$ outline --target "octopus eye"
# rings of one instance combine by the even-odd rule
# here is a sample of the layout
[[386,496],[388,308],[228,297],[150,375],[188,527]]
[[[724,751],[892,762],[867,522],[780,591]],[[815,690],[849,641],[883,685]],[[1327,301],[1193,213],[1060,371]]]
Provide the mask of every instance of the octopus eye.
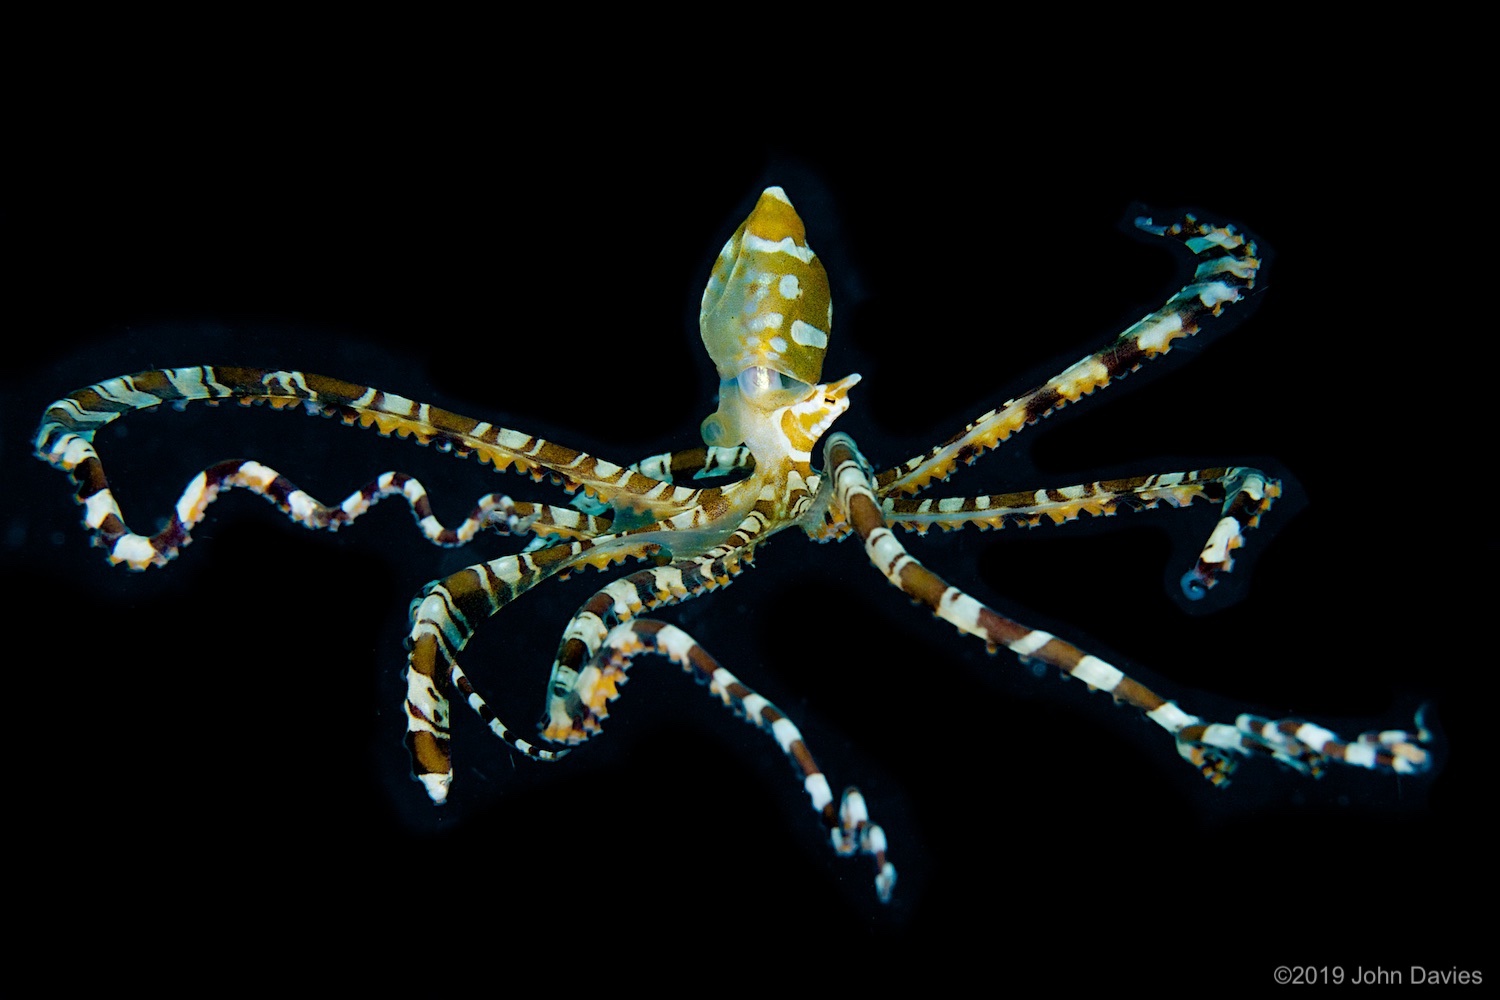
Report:
[[762,367],[751,367],[741,372],[737,379],[742,394],[748,400],[761,400],[774,393],[780,393],[790,390],[799,390],[798,396],[806,392],[808,385],[773,369]]

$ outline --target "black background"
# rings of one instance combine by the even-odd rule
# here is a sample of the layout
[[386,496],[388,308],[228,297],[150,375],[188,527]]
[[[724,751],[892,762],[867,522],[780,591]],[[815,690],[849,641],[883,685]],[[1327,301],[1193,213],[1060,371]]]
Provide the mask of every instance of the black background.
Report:
[[[1402,95],[1322,81],[1291,98],[1153,73],[1141,96],[1036,101],[1005,79],[928,80],[781,102],[732,87],[701,108],[662,83],[586,101],[527,90],[511,73],[419,81],[390,72],[275,96],[252,87],[211,100],[175,84],[46,116],[6,205],[10,341],[2,386],[6,577],[20,656],[14,659],[11,821],[55,875],[36,910],[90,940],[149,939],[275,967],[290,951],[407,965],[422,943],[439,962],[549,961],[530,941],[557,940],[565,976],[593,974],[565,957],[751,952],[771,962],[827,942],[849,976],[918,958],[934,982],[975,971],[1095,981],[1141,964],[1224,981],[1268,982],[1276,965],[1474,968],[1482,957],[1446,902],[1491,876],[1476,819],[1487,705],[1472,692],[1490,652],[1481,616],[1495,544],[1474,522],[1488,424],[1475,419],[1483,300],[1462,290],[1483,266],[1462,246],[1479,223],[1451,137]],[[1019,532],[905,538],[918,558],[1005,613],[1078,641],[1202,715],[1301,714],[1344,732],[1406,726],[1424,701],[1437,730],[1435,774],[1404,780],[1337,769],[1318,783],[1250,761],[1227,791],[1206,789],[1157,729],[1077,684],[1035,676],[910,606],[848,545],[817,547],[793,531],[774,538],[730,590],[665,613],[797,721],[835,786],[861,785],[902,876],[890,908],[874,903],[868,862],[834,858],[776,747],[661,662],[638,664],[604,736],[554,767],[513,760],[466,711],[457,715],[453,801],[436,811],[406,775],[400,681],[406,602],[423,582],[508,549],[494,538],[453,553],[428,547],[395,501],[338,535],[310,534],[248,494],[222,498],[176,564],[141,575],[109,567],[81,530],[65,479],[28,455],[44,406],[77,386],[150,367],[226,363],[320,371],[507,424],[622,462],[694,442],[715,390],[695,329],[707,266],[764,185],[786,187],[834,281],[835,333],[824,376],[864,375],[842,422],[879,468],[906,458],[1103,343],[1180,287],[1187,256],[1121,228],[1138,203],[1245,225],[1270,258],[1255,299],[1164,360],[1033,430],[951,483],[958,495],[1225,463],[1260,463],[1289,487],[1234,576],[1201,607],[1185,608],[1174,583],[1215,519],[1208,507]],[[100,453],[131,525],[148,531],[199,468],[226,457],[258,458],[329,502],[392,467],[421,476],[449,521],[486,491],[551,495],[488,469],[300,416],[201,408],[131,416],[100,435]],[[532,593],[481,630],[464,659],[469,673],[513,724],[537,713],[560,628],[602,576],[591,574]]]

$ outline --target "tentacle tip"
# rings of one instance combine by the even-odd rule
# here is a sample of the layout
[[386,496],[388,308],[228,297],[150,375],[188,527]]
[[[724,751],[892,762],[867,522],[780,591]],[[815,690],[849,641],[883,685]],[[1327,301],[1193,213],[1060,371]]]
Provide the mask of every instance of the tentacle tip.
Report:
[[1196,567],[1183,574],[1180,580],[1180,585],[1186,598],[1193,601],[1205,599],[1212,582],[1205,578]]
[[1179,754],[1197,769],[1201,776],[1216,788],[1225,788],[1229,785],[1237,764],[1236,760],[1221,749],[1194,742],[1180,742],[1178,746]]
[[1231,783],[1232,769],[1220,768],[1210,765],[1206,765],[1200,769],[1203,776],[1213,787],[1222,789],[1228,787]]
[[846,835],[845,831],[838,827],[834,827],[829,832],[831,844],[836,854],[841,857],[847,857],[853,855],[857,849],[857,845],[853,838]]
[[1424,774],[1432,768],[1432,755],[1422,748],[1408,744],[1394,748],[1392,752],[1392,770],[1399,774]]
[[878,898],[882,904],[889,904],[892,898],[897,879],[897,873],[895,868],[888,860],[880,868],[875,879],[875,885]]
[[1426,721],[1428,716],[1432,711],[1431,703],[1423,703],[1416,712],[1414,717],[1415,735],[1417,742],[1424,744],[1432,742],[1433,736]]
[[428,773],[417,776],[434,805],[445,805],[452,779],[451,773],[444,774]]
[[1158,236],[1166,236],[1169,226],[1154,223],[1153,217],[1142,215],[1135,218],[1133,223],[1137,229],[1150,234]]

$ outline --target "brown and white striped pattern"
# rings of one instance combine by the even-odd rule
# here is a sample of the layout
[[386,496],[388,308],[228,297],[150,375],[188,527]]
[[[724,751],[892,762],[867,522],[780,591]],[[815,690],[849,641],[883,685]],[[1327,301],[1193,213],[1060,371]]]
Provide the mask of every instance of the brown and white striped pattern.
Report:
[[[172,533],[148,540],[129,531],[111,494],[93,443],[97,431],[129,411],[171,403],[237,401],[244,405],[303,406],[310,412],[339,417],[346,424],[373,427],[383,435],[397,434],[463,457],[474,456],[502,471],[513,468],[538,480],[552,475],[569,491],[581,488],[605,503],[627,494],[632,507],[666,519],[711,501],[699,490],[678,487],[548,441],[365,386],[304,372],[204,366],[150,371],[110,379],[70,394],[48,407],[36,439],[37,456],[72,475],[79,488],[77,498],[86,507],[86,523],[118,561],[140,568],[169,560],[185,539]],[[191,483],[179,505],[179,521],[186,524],[193,513],[201,517],[204,493],[211,485],[206,479],[200,490]],[[275,486],[267,482],[265,494],[280,502]],[[284,497],[290,503],[303,501],[293,488]],[[239,486],[260,478],[252,469]]]
[[984,530],[1015,526],[1035,526],[1047,521],[1058,525],[1086,514],[1097,517],[1110,516],[1122,510],[1146,510],[1164,503],[1173,507],[1186,507],[1199,498],[1219,503],[1225,496],[1225,484],[1240,470],[1214,468],[1180,473],[1168,473],[1098,481],[1073,486],[987,495],[970,498],[914,499],[886,497],[881,506],[890,525],[923,534],[933,527],[952,531],[972,524]]
[[682,667],[732,711],[772,737],[801,776],[805,792],[829,833],[832,845],[841,854],[869,855],[875,863],[877,895],[883,903],[890,900],[897,877],[895,868],[887,858],[887,841],[882,827],[870,821],[864,798],[856,787],[846,788],[836,807],[830,785],[796,725],[773,704],[724,668],[686,632],[663,622],[646,619],[617,623],[602,639],[597,653],[575,681],[574,691],[581,703],[599,706],[598,717],[603,717],[602,705],[615,698],[633,660],[646,653],[659,654]]
[[1181,578],[1183,590],[1190,599],[1201,599],[1221,575],[1233,569],[1233,551],[1243,544],[1245,533],[1254,527],[1280,494],[1281,484],[1258,470],[1237,466],[1098,481],[1074,486],[961,498],[931,498],[920,500],[886,497],[881,507],[889,524],[922,534],[934,527],[951,530],[973,524],[984,530],[1015,526],[1035,527],[1045,522],[1062,524],[1086,514],[1098,517],[1112,516],[1122,510],[1147,510],[1158,506],[1185,507],[1200,498],[1221,504],[1221,516],[1192,569]]
[[1260,752],[1311,774],[1319,774],[1326,760],[1395,773],[1413,773],[1427,768],[1430,758],[1420,744],[1429,738],[1420,720],[1415,734],[1395,729],[1345,740],[1325,729],[1297,719],[1269,720],[1241,714],[1233,725],[1210,723],[1186,712],[1110,664],[1045,631],[1030,628],[1004,616],[942,579],[910,555],[887,526],[866,462],[848,435],[832,434],[824,446],[833,484],[835,506],[863,540],[870,560],[893,585],[960,630],[983,640],[991,653],[1004,646],[1024,661],[1042,662],[1109,694],[1117,702],[1135,707],[1174,737],[1179,753],[1216,785],[1226,784],[1239,755]]
[[[673,518],[612,535],[599,535],[505,557],[464,569],[431,587],[414,606],[408,672],[408,740],[416,773],[435,802],[445,801],[453,775],[447,749],[449,727],[448,696],[456,688],[496,735],[522,754],[549,760],[563,753],[544,749],[522,738],[490,709],[458,664],[458,656],[478,625],[546,578],[586,567],[605,569],[627,558],[649,559],[667,545],[677,549],[708,529],[710,514],[702,508],[693,508]],[[586,634],[589,618],[606,610],[593,605],[619,603],[630,615],[642,608],[683,600],[727,584],[753,556],[753,543],[779,508],[778,502],[758,502],[725,542],[692,559],[634,574],[607,586],[567,626],[550,690],[558,690],[561,676],[573,676],[577,665],[597,649],[597,643],[581,654],[574,650],[577,635]],[[811,501],[807,488],[794,478],[785,483],[784,503],[804,506]],[[710,494],[727,504],[759,485],[747,481]],[[550,739],[561,738],[550,730],[542,735]]]
[[1192,281],[1161,307],[1121,333],[1111,345],[1079,360],[1042,385],[981,416],[948,441],[876,476],[878,497],[918,492],[933,481],[947,479],[960,463],[969,464],[1017,432],[1067,404],[1075,402],[1169,351],[1177,340],[1196,334],[1205,320],[1220,313],[1225,305],[1239,300],[1253,287],[1260,264],[1255,245],[1230,228],[1205,225],[1188,215],[1176,223],[1161,227],[1144,218],[1135,220],[1139,229],[1181,241],[1202,259]]
[[[847,405],[858,375],[817,385],[833,319],[826,278],[786,193],[771,187],[721,254],[704,296],[701,333],[724,381],[718,410],[703,425],[704,441],[732,446],[667,453],[625,468],[549,441],[358,384],[296,371],[206,366],[155,370],[107,380],[65,396],[47,409],[36,439],[37,455],[74,478],[86,526],[114,561],[141,570],[174,559],[219,492],[236,487],[256,492],[307,527],[337,530],[387,496],[404,497],[426,538],[439,545],[463,545],[484,529],[535,536],[533,547],[471,566],[427,587],[412,605],[406,707],[413,771],[435,803],[446,800],[452,783],[450,699],[456,691],[509,747],[534,759],[557,759],[569,750],[539,747],[497,718],[459,663],[459,655],[479,624],[549,577],[672,553],[671,562],[624,576],[598,590],[567,623],[553,667],[542,738],[575,745],[599,731],[635,657],[652,652],[677,662],[730,708],[773,737],[795,768],[838,853],[873,857],[878,897],[888,901],[897,876],[859,790],[847,790],[838,804],[797,727],[783,713],[725,669],[684,631],[640,614],[722,588],[752,562],[759,543],[794,524],[819,541],[859,534],[871,561],[895,587],[989,648],[1047,664],[1138,709],[1172,736],[1180,753],[1216,784],[1223,784],[1240,756],[1260,753],[1317,776],[1330,761],[1400,774],[1428,768],[1427,729],[1369,732],[1348,740],[1308,721],[1241,714],[1231,723],[1214,723],[1190,714],[1108,663],[1057,637],[1007,618],[945,581],[909,554],[892,531],[1030,525],[1160,506],[1187,507],[1200,498],[1222,505],[1220,518],[1182,587],[1198,598],[1232,565],[1233,554],[1279,493],[1281,484],[1252,468],[1215,468],[967,498],[909,498],[1028,426],[1157,357],[1253,288],[1260,263],[1254,245],[1230,228],[1202,225],[1190,216],[1165,227],[1138,219],[1140,229],[1183,242],[1201,260],[1192,281],[1158,310],[1044,384],[983,415],[950,440],[876,476],[846,434],[826,437],[824,474],[812,469],[812,452]],[[526,474],[583,492],[570,509],[485,495],[456,528],[437,522],[421,482],[401,472],[386,472],[335,505],[324,504],[260,462],[238,460],[210,466],[191,480],[160,533],[132,533],[112,494],[93,443],[98,430],[129,411],[196,401],[293,406]],[[740,472],[741,481],[700,490],[676,486],[674,480]]]
[[530,552],[510,555],[465,568],[430,586],[413,605],[407,672],[407,741],[414,773],[435,803],[445,802],[453,777],[449,746],[451,722],[449,699],[455,689],[496,735],[519,753],[538,759],[556,759],[567,752],[544,749],[523,738],[494,713],[460,667],[458,657],[477,626],[547,578],[588,565],[602,568],[627,557],[646,558],[657,552],[660,544],[624,535],[579,540]]
[[568,623],[551,671],[545,727],[541,735],[550,740],[575,744],[601,731],[611,701],[618,697],[618,687],[625,681],[624,673],[601,669],[592,662],[614,625],[632,620],[638,614],[705,594],[730,583],[753,559],[753,549],[722,545],[704,556],[634,573],[615,581],[595,593]]

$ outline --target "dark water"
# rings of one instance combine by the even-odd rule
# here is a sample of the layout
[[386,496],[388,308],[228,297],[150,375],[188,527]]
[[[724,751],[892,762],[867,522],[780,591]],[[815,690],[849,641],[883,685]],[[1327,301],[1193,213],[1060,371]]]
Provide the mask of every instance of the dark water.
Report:
[[[1135,954],[1256,983],[1280,963],[1371,963],[1377,955],[1441,965],[1478,960],[1445,934],[1443,894],[1482,871],[1474,828],[1483,704],[1473,692],[1488,651],[1474,624],[1493,542],[1469,528],[1476,428],[1462,413],[1473,338],[1434,297],[1430,223],[1349,179],[1390,140],[1368,133],[1360,149],[1330,142],[1314,164],[1286,145],[1229,165],[1173,156],[1123,164],[1110,150],[1014,137],[1002,177],[981,144],[915,125],[906,139],[708,165],[686,139],[645,161],[599,157],[584,138],[497,181],[490,162],[457,153],[387,163],[359,144],[296,156],[270,140],[231,158],[154,155],[93,185],[41,184],[21,215],[10,324],[24,339],[4,377],[5,550],[16,646],[16,791],[8,814],[57,881],[49,900],[127,922],[139,899],[165,900],[171,934],[185,940],[259,939],[266,907],[305,941],[338,924],[394,949],[407,931],[513,946],[534,929],[565,927],[642,954],[735,942],[777,961],[801,939],[848,943],[851,968],[877,968],[909,943],[954,947],[948,968],[999,961],[1105,977],[1080,955]],[[87,545],[63,477],[26,455],[44,405],[79,385],[148,367],[221,362],[318,370],[540,433],[622,462],[693,442],[713,391],[692,327],[709,260],[766,183],[786,186],[835,282],[835,332],[825,376],[864,374],[843,422],[879,467],[902,460],[1098,346],[1176,290],[1185,260],[1118,230],[1133,202],[1216,211],[1254,231],[1273,252],[1255,307],[955,478],[954,496],[1204,465],[1260,462],[1290,483],[1241,573],[1189,614],[1170,590],[1214,520],[1206,507],[1034,531],[907,538],[913,553],[985,601],[1116,662],[1199,714],[1300,713],[1344,732],[1407,725],[1423,700],[1435,706],[1437,774],[1405,780],[1336,770],[1318,783],[1251,761],[1227,791],[1204,788],[1158,730],[1098,695],[985,653],[884,585],[853,544],[821,548],[790,532],[761,548],[755,568],[725,592],[665,613],[797,721],[835,786],[861,785],[903,876],[891,908],[874,905],[868,863],[835,859],[777,749],[665,664],[640,663],[604,737],[551,768],[516,760],[459,709],[453,802],[434,811],[406,775],[401,700],[406,603],[424,582],[507,549],[493,538],[453,553],[423,543],[397,501],[333,537],[305,532],[247,494],[221,499],[175,565],[142,575],[111,568]],[[226,457],[259,458],[329,502],[392,467],[419,474],[448,518],[490,490],[549,495],[516,478],[303,416],[201,408],[131,416],[100,435],[99,448],[132,526],[146,531],[199,468]],[[513,724],[538,714],[556,637],[601,575],[539,589],[482,629],[464,663]]]

